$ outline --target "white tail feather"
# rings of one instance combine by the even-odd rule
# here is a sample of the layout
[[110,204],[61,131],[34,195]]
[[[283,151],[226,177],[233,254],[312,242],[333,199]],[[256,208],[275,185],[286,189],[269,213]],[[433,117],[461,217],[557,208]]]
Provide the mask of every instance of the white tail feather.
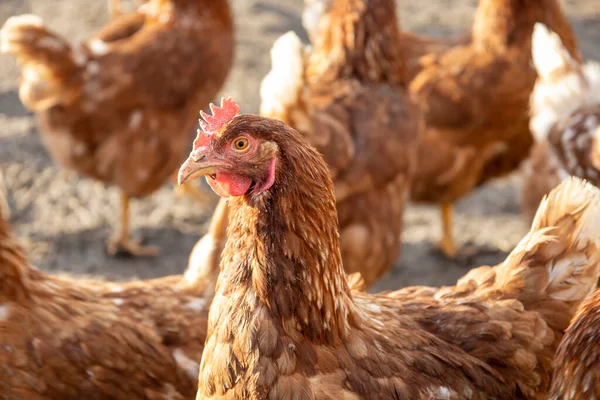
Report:
[[583,66],[573,59],[563,45],[559,36],[540,23],[536,23],[532,38],[532,55],[534,64],[538,74],[538,79],[531,95],[531,115],[530,128],[536,139],[541,141],[545,140],[550,130],[555,123],[566,118],[582,106],[600,104],[600,64],[593,62],[589,62]]
[[272,66],[270,72],[266,75],[261,84],[260,91],[261,102],[260,109],[261,115],[273,118],[280,118],[286,114],[288,108],[297,102],[303,87],[304,65],[304,47],[301,41],[295,33],[291,31],[278,38],[275,42],[270,52]]
[[539,76],[543,79],[547,78],[556,70],[576,66],[576,63],[565,48],[559,36],[541,23],[536,23],[534,27],[532,41],[532,55],[534,64]]

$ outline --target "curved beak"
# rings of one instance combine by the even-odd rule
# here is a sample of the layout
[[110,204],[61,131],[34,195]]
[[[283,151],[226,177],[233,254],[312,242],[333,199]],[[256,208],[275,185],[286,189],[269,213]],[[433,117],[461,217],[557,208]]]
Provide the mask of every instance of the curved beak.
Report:
[[210,175],[215,173],[215,165],[211,160],[207,159],[206,155],[202,154],[196,155],[192,153],[188,158],[181,166],[178,175],[178,184],[180,185],[187,181],[196,179],[202,176]]

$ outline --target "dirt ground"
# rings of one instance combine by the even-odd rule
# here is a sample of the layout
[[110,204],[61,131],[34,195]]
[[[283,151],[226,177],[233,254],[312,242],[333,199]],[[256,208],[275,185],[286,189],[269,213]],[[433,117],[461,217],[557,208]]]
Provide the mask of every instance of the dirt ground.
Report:
[[[63,171],[52,162],[40,141],[34,118],[20,103],[17,92],[18,71],[12,57],[0,56],[0,179],[0,190],[6,193],[11,211],[11,222],[26,244],[33,260],[41,269],[80,275],[91,275],[120,280],[155,277],[183,272],[189,252],[195,242],[205,231],[214,204],[202,205],[174,195],[172,186],[168,185],[148,199],[136,201],[133,207],[133,222],[136,232],[148,242],[162,246],[162,255],[151,259],[111,258],[105,255],[104,244],[117,212],[117,190]],[[460,202],[456,209],[455,229],[457,239],[468,246],[468,255],[455,262],[445,261],[434,248],[440,231],[438,209],[413,205],[407,210],[402,255],[392,272],[378,283],[374,290],[394,288],[417,284],[433,285],[450,284],[472,267],[500,262],[527,230],[519,215],[519,177],[514,176],[492,183]],[[305,38],[300,21],[302,0],[231,0],[236,18],[238,42],[235,66],[222,93],[234,97],[246,112],[257,112],[259,103],[258,90],[260,82],[270,67],[269,50],[272,43],[282,33],[292,29]],[[0,22],[16,13],[30,12],[41,16],[50,27],[76,40],[84,39],[108,21],[104,0],[0,0]],[[399,15],[403,27],[410,31],[435,35],[463,32],[470,24],[476,0],[401,0]],[[585,56],[600,60],[600,2],[596,0],[566,0],[563,4],[575,28]]]

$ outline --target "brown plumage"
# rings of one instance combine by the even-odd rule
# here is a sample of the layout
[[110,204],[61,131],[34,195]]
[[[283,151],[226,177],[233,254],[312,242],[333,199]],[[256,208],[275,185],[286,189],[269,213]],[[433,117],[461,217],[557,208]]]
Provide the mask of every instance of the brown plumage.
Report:
[[600,398],[600,341],[598,336],[600,331],[600,290],[597,290],[582,303],[559,345],[553,364],[553,378],[548,400],[595,400]]
[[[397,71],[402,81],[406,83],[414,78],[421,70],[428,57],[442,52],[452,47],[470,42],[469,36],[436,38],[417,35],[409,32],[399,30],[396,15],[396,5],[394,1],[366,0],[349,1],[345,0],[304,0],[304,8],[302,16],[303,25],[312,43],[316,43],[322,40],[323,30],[330,30],[332,26],[339,31],[343,27],[337,26],[342,21],[350,22],[354,18],[368,24],[364,27],[360,27],[357,33],[359,38],[362,32],[367,32],[369,36],[380,32],[387,36],[386,51],[390,53],[401,55],[403,65]],[[336,36],[333,41],[340,40],[345,36],[349,39],[354,32],[350,31],[342,35]],[[370,63],[384,62],[390,57],[378,57],[378,59],[371,59]],[[397,82],[398,77],[394,77],[390,82]],[[352,40],[346,40],[346,44],[353,44]],[[321,58],[326,53],[322,50]],[[394,39],[388,35],[395,35]]]
[[528,161],[523,168],[522,210],[528,218],[532,218],[536,208],[543,196],[564,179],[572,175],[584,178],[599,187],[600,180],[600,63],[589,61],[584,64],[571,57],[558,36],[539,23],[535,28],[533,36],[533,60],[539,76],[531,97],[531,129],[535,136],[537,142]]
[[185,275],[124,283],[58,278],[31,267],[22,248],[12,234],[5,218],[0,218],[0,344],[0,399],[166,399],[193,399],[196,392],[198,368],[206,337],[208,308],[214,293],[220,253],[226,238],[222,221],[228,217],[226,205],[223,201],[216,210],[209,232],[196,247]]
[[399,254],[404,209],[416,164],[417,141],[420,118],[417,110],[407,97],[406,89],[400,85],[403,62],[396,45],[398,32],[394,0],[334,0],[327,12],[318,17],[318,26],[311,31],[312,49],[307,55],[299,39],[291,31],[278,39],[271,51],[272,70],[263,81],[261,88],[261,114],[284,121],[302,133],[324,156],[329,166],[334,182],[340,228],[342,255],[346,272],[360,272],[367,287],[392,267]]
[[423,69],[410,84],[410,90],[416,103],[424,113],[425,127],[419,152],[419,162],[412,191],[413,201],[440,204],[443,208],[443,235],[441,247],[446,255],[453,257],[457,251],[452,236],[451,216],[453,203],[490,179],[504,175],[516,169],[528,155],[533,142],[529,127],[529,97],[535,83],[536,73],[531,64],[531,36],[535,21],[547,22],[563,39],[570,53],[579,59],[579,53],[571,27],[556,0],[480,0],[472,29],[471,42],[430,57]]
[[27,15],[10,18],[2,27],[2,51],[14,54],[22,68],[19,95],[25,106],[36,113],[43,139],[53,158],[60,164],[85,176],[118,186],[121,191],[120,227],[110,241],[108,249],[112,254],[123,251],[136,255],[155,255],[159,249],[152,247],[143,247],[131,240],[129,232],[129,198],[147,196],[156,190],[172,175],[185,156],[186,148],[200,108],[204,108],[222,86],[231,67],[234,47],[233,22],[227,0],[150,0],[137,11],[117,19],[81,45],[71,46],[68,41],[46,28],[37,16]]
[[429,64],[431,59],[444,52],[454,47],[462,45],[468,45],[470,42],[470,35],[462,35],[454,37],[443,37],[435,38],[417,35],[406,31],[399,31],[400,35],[398,41],[405,63],[407,82],[411,81]]
[[[228,121],[221,117],[224,111],[216,110],[220,126],[199,134],[189,158],[180,169],[180,183],[205,174],[212,187],[237,194],[230,197],[228,239],[222,256],[221,270],[209,316],[208,336],[201,364],[197,399],[265,399],[269,398],[324,399],[419,399],[440,398],[503,399],[532,399],[548,390],[551,359],[563,332],[580,301],[591,292],[600,273],[600,190],[577,179],[565,182],[542,204],[530,232],[500,266],[475,268],[453,287],[437,288],[416,287],[374,295],[351,290],[345,276],[340,253],[333,182],[323,157],[296,132],[280,121],[252,115],[239,115]],[[229,100],[223,106],[231,112],[233,106]]]

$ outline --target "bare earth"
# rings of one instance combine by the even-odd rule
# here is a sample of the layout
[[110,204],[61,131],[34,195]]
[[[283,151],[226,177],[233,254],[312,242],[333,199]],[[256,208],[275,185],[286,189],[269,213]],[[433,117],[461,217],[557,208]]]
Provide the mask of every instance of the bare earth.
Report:
[[[52,162],[40,141],[34,118],[20,103],[17,92],[18,71],[12,57],[0,56],[0,179],[0,192],[5,192],[11,211],[11,222],[26,244],[34,262],[42,269],[79,275],[92,275],[121,280],[156,277],[182,272],[187,264],[188,254],[197,239],[205,232],[214,204],[202,205],[174,195],[172,186],[168,185],[149,198],[136,201],[133,207],[133,223],[137,233],[149,242],[162,246],[161,256],[150,259],[111,258],[105,255],[104,244],[117,212],[117,191],[63,170]],[[473,266],[500,262],[528,229],[519,216],[519,177],[514,176],[490,184],[459,203],[456,210],[455,229],[457,239],[468,247],[465,255],[455,262],[445,261],[434,248],[440,234],[438,210],[430,207],[410,207],[407,211],[402,255],[391,274],[380,281],[374,290],[398,288],[408,285],[449,285]],[[238,43],[236,64],[222,93],[234,97],[246,112],[257,112],[259,103],[258,90],[262,78],[270,67],[269,50],[272,43],[282,33],[292,29],[305,38],[300,21],[302,0],[231,0],[236,16]],[[0,21],[4,22],[10,15],[28,12],[40,15],[50,27],[76,40],[84,39],[107,22],[107,14],[105,0],[0,0]],[[404,0],[398,9],[402,26],[409,31],[438,35],[463,32],[470,24],[476,0]],[[585,56],[600,60],[600,2],[596,0],[565,0],[563,4],[576,30]]]

